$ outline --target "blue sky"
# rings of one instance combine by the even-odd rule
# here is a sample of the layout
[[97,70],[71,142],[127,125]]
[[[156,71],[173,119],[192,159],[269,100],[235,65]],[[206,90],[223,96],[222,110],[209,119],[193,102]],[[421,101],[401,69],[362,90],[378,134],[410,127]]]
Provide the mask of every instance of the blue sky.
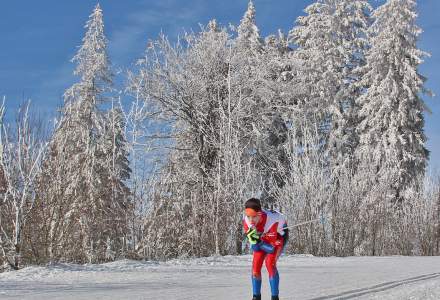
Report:
[[[70,62],[81,42],[84,32],[84,25],[97,2],[88,0],[74,1],[46,0],[16,0],[12,1],[0,1],[0,96],[6,96],[10,115],[23,100],[32,99],[33,106],[48,118],[54,117],[57,107],[61,105],[63,92],[75,79],[72,74],[74,66]],[[107,36],[109,40],[109,54],[116,70],[124,70],[131,67],[136,60],[142,57],[147,40],[156,38],[161,30],[172,38],[185,29],[198,29],[199,24],[205,24],[213,17],[223,24],[238,24],[247,6],[247,0],[129,0],[125,1],[109,0],[101,0],[100,4],[104,12]],[[425,32],[421,36],[419,47],[433,55],[420,67],[420,72],[428,78],[427,86],[436,94],[440,95],[440,14],[440,0],[418,0],[419,24]],[[257,11],[257,22],[263,36],[276,32],[279,27],[286,32],[292,27],[296,18],[312,0],[254,0]],[[440,110],[439,95],[432,98],[425,97],[425,101],[434,113],[426,116],[426,133],[428,137],[428,148],[431,152],[430,168],[440,169]],[[383,1],[372,0],[371,2],[375,7]]]

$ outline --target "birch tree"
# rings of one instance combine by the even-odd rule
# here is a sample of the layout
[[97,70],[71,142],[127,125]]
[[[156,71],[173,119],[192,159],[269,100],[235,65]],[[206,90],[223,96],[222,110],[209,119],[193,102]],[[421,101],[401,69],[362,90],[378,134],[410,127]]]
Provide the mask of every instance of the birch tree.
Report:
[[0,254],[10,267],[17,270],[21,267],[21,260],[24,242],[23,231],[34,208],[35,202],[35,188],[36,178],[39,174],[41,167],[41,161],[44,155],[46,148],[46,144],[38,134],[37,127],[37,123],[33,123],[30,117],[29,106],[29,102],[20,108],[17,118],[15,126],[11,128],[7,125],[3,124],[3,117],[4,107],[0,107],[2,123],[1,148],[1,161],[3,173],[6,184],[6,189],[2,194],[0,205]]

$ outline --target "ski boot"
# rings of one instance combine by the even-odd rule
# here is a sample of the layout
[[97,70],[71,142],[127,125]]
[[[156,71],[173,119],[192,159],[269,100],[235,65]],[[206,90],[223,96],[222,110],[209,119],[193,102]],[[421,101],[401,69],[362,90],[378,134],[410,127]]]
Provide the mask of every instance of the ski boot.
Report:
[[274,300],[279,300],[279,297],[277,296],[272,296],[271,299]]
[[253,295],[253,296],[252,300],[261,300],[261,295]]

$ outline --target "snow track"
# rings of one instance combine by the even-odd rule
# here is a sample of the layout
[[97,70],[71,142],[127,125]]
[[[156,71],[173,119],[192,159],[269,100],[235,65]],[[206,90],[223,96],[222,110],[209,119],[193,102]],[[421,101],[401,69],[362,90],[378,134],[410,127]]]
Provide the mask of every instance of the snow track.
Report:
[[[250,300],[250,270],[251,256],[228,256],[186,260],[174,260],[166,263],[138,262],[126,260],[99,265],[72,265],[66,264],[44,267],[30,267],[19,271],[0,274],[0,299],[133,299],[220,300]],[[301,299],[316,300],[353,299],[421,299],[440,300],[440,257],[373,257],[323,258],[301,255],[281,257],[279,267],[281,276],[280,299],[285,300]],[[263,300],[270,299],[266,272],[263,272]]]
[[406,279],[405,280],[395,281],[388,282],[369,287],[347,291],[342,293],[310,299],[311,300],[323,300],[338,299],[342,300],[349,299],[355,299],[367,295],[371,295],[380,292],[395,288],[402,285],[423,281],[440,277],[440,273],[434,273],[432,274],[424,275]]

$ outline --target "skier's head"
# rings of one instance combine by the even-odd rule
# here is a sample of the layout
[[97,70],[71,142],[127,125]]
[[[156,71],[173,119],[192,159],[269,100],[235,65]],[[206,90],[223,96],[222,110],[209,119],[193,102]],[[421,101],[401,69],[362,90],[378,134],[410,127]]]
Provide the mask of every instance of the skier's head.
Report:
[[261,204],[259,199],[255,198],[251,198],[245,202],[245,213],[251,223],[255,224],[259,221],[261,214]]

